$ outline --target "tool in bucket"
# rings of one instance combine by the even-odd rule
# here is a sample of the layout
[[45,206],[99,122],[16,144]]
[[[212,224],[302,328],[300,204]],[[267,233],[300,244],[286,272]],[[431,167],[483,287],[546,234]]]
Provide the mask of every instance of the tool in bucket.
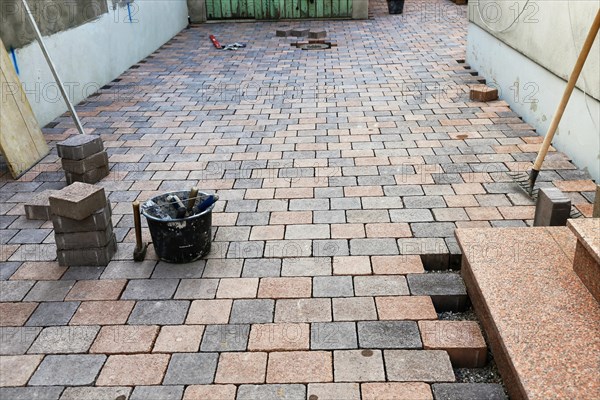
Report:
[[213,44],[216,49],[225,50],[237,50],[240,48],[245,48],[247,44],[243,43],[239,43],[237,42],[231,44],[223,45],[222,46],[213,34],[209,35],[209,38]]
[[134,201],[132,204],[133,208],[134,226],[135,230],[136,242],[136,246],[133,253],[133,259],[138,262],[144,260],[147,251],[148,243],[143,243],[142,240],[141,224],[140,211],[140,205],[139,201]]

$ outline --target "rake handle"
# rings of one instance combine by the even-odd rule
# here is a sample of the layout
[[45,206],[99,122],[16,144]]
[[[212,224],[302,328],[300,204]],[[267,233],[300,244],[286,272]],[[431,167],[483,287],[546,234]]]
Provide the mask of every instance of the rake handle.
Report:
[[600,27],[600,10],[598,10],[596,16],[590,29],[569,79],[560,103],[552,119],[548,132],[545,137],[534,164],[533,170],[539,172],[541,168],[562,117],[574,88],[582,70]]

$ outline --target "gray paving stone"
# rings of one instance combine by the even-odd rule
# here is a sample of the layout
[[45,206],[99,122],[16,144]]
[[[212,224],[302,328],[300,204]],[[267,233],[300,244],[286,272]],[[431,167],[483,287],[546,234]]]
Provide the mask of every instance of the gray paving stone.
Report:
[[22,300],[28,292],[34,285],[35,282],[27,281],[0,281],[0,302],[17,302]]
[[[5,281],[3,280],[8,280],[12,275],[22,264],[21,262],[0,262],[0,280]],[[0,286],[0,289],[2,289],[2,286]],[[0,296],[1,298],[1,293]]]
[[230,323],[240,324],[249,323],[253,324],[274,322],[273,321],[275,301],[270,299],[237,299],[239,300],[234,300],[231,312]]
[[430,296],[437,311],[464,311],[468,305],[469,301],[464,283],[460,275],[455,273],[427,273],[425,274],[408,274],[407,278],[411,294],[415,295]]
[[454,237],[454,231],[456,228],[455,224],[451,222],[428,222],[426,223],[411,223],[410,226],[414,236],[415,237],[435,238],[440,237]]
[[435,221],[431,211],[427,209],[403,209],[401,210],[390,210],[390,216],[392,222],[403,222],[407,223],[414,222],[424,222]]
[[508,397],[500,384],[486,383],[436,383],[431,386],[435,400],[478,400],[482,399],[491,400],[508,400]]
[[260,258],[258,259],[248,259],[244,260],[244,264],[242,272],[242,277],[277,277],[281,275],[281,270],[282,260],[274,258]]
[[149,261],[138,262],[130,261],[111,261],[104,270],[101,276],[101,279],[143,279],[150,278],[156,264],[156,261]]
[[348,241],[344,239],[328,239],[324,240],[314,240],[312,247],[313,257],[323,257],[344,256],[349,255],[349,248]]
[[440,208],[446,207],[446,204],[442,196],[412,196],[404,198],[404,202],[405,208],[419,208],[423,209]]
[[8,243],[11,244],[39,244],[44,242],[44,241],[52,231],[51,229],[22,229],[15,235],[12,238]]
[[238,389],[236,400],[306,400],[306,386],[299,384],[264,384],[262,385],[240,385]]
[[61,281],[38,281],[35,285],[29,292],[23,301],[37,302],[50,301],[62,301],[75,283],[75,281],[59,280]]
[[329,322],[325,323],[311,323],[311,350],[352,349],[357,348],[358,344],[357,339],[356,326],[354,322]]
[[245,241],[241,242],[237,241],[235,242],[229,242],[227,254],[227,258],[232,259],[262,258],[264,253],[265,241]]
[[28,326],[58,326],[67,325],[80,304],[78,301],[72,301],[70,302],[50,302],[40,303],[25,325]]
[[241,275],[244,259],[228,259],[216,258],[214,259],[208,259],[203,275],[203,278],[213,278],[236,277],[240,277]]
[[337,198],[331,198],[331,210],[349,210],[356,209],[358,210],[362,208],[360,198],[354,197],[341,197]]
[[166,301],[138,301],[131,313],[128,320],[128,324],[135,325],[179,325],[184,323],[190,303],[189,301],[179,300],[168,300]]
[[[346,223],[346,215],[344,210],[329,210],[325,211],[313,211],[313,224],[329,224]],[[326,236],[329,237],[329,235]]]
[[448,355],[446,351],[438,350],[384,350],[384,356],[388,381],[448,382],[455,382],[454,372]]
[[180,282],[176,292],[175,291],[174,299],[211,299],[215,297],[219,281],[218,279],[204,279],[182,279]]
[[334,378],[335,382],[377,382],[386,380],[383,358],[381,350],[374,350],[367,349],[363,350],[334,350]]
[[181,264],[174,264],[161,261],[156,266],[152,275],[152,279],[158,278],[163,280],[166,278],[200,278],[202,276],[206,262],[205,260],[200,260],[189,263]]
[[350,241],[351,255],[394,255],[399,254],[397,244],[395,239],[388,238],[384,239],[351,239]]
[[129,387],[67,387],[60,398],[60,400],[124,400],[128,398],[132,389]]
[[317,276],[332,275],[332,262],[330,257],[301,257],[299,258],[284,258],[282,263],[281,276]]
[[88,267],[69,267],[66,271],[61,278],[61,280],[94,280],[100,278],[106,267],[96,267],[90,266]]
[[170,299],[176,291],[179,283],[179,279],[142,279],[138,280],[130,280],[121,296],[121,299],[146,300],[153,300]]
[[385,186],[383,189],[386,196],[416,196],[423,195],[424,193],[421,185],[398,185],[394,186]]
[[29,348],[43,328],[35,327],[0,327],[0,355],[21,355],[26,353]]
[[185,385],[208,384],[213,382],[216,370],[219,355],[216,353],[178,353],[172,355],[163,383],[165,385]]
[[329,208],[329,199],[291,199],[289,203],[289,211],[305,211],[328,210]]
[[58,400],[65,387],[57,386],[44,386],[42,387],[4,387],[0,388],[0,398],[8,400]]
[[357,325],[358,329],[359,344],[361,348],[376,348],[385,349],[390,348],[417,349],[423,348],[418,327],[416,322],[412,321],[359,321]]
[[203,352],[243,351],[245,351],[247,346],[250,330],[250,325],[232,324],[227,325],[210,325],[206,326],[203,337],[200,349]]
[[390,216],[388,210],[346,210],[347,220],[348,223],[371,223],[382,222],[380,223],[390,222]]
[[313,297],[349,297],[354,296],[354,290],[351,276],[318,276],[313,279]]
[[393,275],[388,276],[382,275],[378,276],[354,276],[354,292],[356,296],[390,296],[409,295],[409,291],[405,276]]
[[81,160],[92,155],[103,151],[104,147],[100,136],[87,134],[89,135],[75,135],[57,144],[57,150],[59,158],[65,158],[69,160]]
[[106,359],[106,355],[50,355],[46,356],[30,380],[28,385],[35,386],[84,386],[93,384],[98,374]]
[[107,205],[107,201],[105,191],[103,187],[88,184],[79,182],[76,182],[51,195],[49,198],[52,214],[55,215],[77,220],[83,220],[89,217]]
[[180,400],[183,396],[184,386],[136,386],[133,391],[133,392],[129,398],[129,400]]
[[61,326],[59,327],[52,327],[44,328],[28,351],[28,354],[53,354],[76,353],[86,353],[90,347],[100,329],[100,326]]

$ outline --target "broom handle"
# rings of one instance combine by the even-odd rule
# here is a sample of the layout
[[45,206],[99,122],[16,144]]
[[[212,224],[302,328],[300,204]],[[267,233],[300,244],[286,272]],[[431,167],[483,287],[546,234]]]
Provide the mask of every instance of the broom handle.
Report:
[[558,126],[563,115],[571,95],[582,70],[585,62],[593,44],[600,27],[600,10],[599,10],[590,29],[569,79],[561,100],[556,112],[553,117],[547,134],[539,151],[532,170],[540,171],[543,162],[546,156]]

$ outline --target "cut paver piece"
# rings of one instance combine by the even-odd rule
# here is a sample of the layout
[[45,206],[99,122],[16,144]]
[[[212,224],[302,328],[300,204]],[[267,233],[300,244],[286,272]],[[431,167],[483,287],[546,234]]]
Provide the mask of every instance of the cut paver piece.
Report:
[[473,321],[419,321],[419,326],[423,342],[424,349],[445,350],[448,354],[452,363],[455,368],[480,368],[486,365],[487,351],[487,347],[480,328],[477,322]]
[[85,183],[76,182],[49,196],[49,201],[52,214],[80,221],[90,216],[107,205],[106,195],[103,187],[96,186]]
[[[213,382],[217,366],[217,362],[219,355],[216,353],[178,353],[172,355],[167,371],[165,375],[163,384],[168,385],[188,385],[209,384]],[[169,355],[163,355],[168,359]]]
[[36,386],[87,386],[93,384],[106,359],[106,355],[48,355],[44,359],[29,382],[29,385]]
[[34,196],[29,200],[25,203],[24,208],[27,219],[34,220],[50,220],[52,215],[51,213],[50,206],[49,197],[57,193],[59,190],[47,190]]
[[308,35],[309,31],[309,29],[292,29],[290,33],[291,36],[298,37],[304,37]]
[[453,311],[455,312],[464,311],[468,305],[469,301],[464,283],[460,275],[455,273],[427,273],[425,274],[411,274],[407,275],[408,284],[412,295],[430,296],[437,311]]
[[75,135],[57,144],[57,150],[59,158],[65,158],[71,160],[81,160],[104,150],[103,143],[99,135]]
[[101,167],[108,166],[109,162],[108,155],[106,151],[102,151],[80,160],[72,160],[65,158],[61,159],[62,168],[70,173],[80,175],[99,168]]
[[322,39],[326,37],[327,35],[327,31],[323,30],[315,31],[316,30],[311,30],[310,32],[309,30],[308,37],[311,39]]
[[417,323],[413,321],[360,321],[357,323],[359,343],[361,348],[379,348],[384,349],[391,348],[418,349],[422,347],[422,344]]
[[431,386],[436,400],[478,400],[482,399],[491,400],[508,400],[508,397],[500,384],[484,383],[436,383]]
[[489,87],[485,85],[475,85],[470,90],[470,99],[474,101],[485,102],[495,101],[498,97],[498,89]]
[[365,349],[363,350],[340,350],[334,351],[334,378],[335,382],[366,382],[385,381],[385,375],[382,354],[381,350],[375,350]]
[[385,350],[384,355],[388,381],[406,381],[429,382],[454,382],[455,378],[451,363],[447,353],[440,350]]

